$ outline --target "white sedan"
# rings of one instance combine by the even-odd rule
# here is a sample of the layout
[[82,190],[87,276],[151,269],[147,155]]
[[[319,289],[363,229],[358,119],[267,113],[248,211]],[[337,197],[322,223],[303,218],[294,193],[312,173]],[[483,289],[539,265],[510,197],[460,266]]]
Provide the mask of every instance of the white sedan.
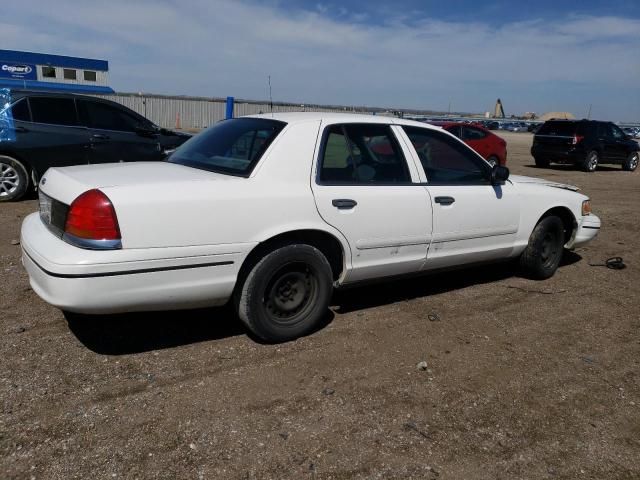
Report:
[[50,304],[72,312],[100,314],[129,311],[178,309],[220,305],[232,300],[242,321],[258,336],[269,341],[284,341],[307,333],[320,323],[328,307],[333,288],[363,281],[471,264],[517,258],[526,276],[544,280],[555,273],[565,248],[573,248],[596,237],[601,220],[591,213],[590,201],[573,187],[538,179],[510,175],[506,167],[493,167],[449,132],[418,122],[375,116],[322,113],[285,113],[240,118],[222,121],[186,142],[167,161],[50,168],[40,182],[40,211],[25,218],[22,228],[23,261],[35,292]]

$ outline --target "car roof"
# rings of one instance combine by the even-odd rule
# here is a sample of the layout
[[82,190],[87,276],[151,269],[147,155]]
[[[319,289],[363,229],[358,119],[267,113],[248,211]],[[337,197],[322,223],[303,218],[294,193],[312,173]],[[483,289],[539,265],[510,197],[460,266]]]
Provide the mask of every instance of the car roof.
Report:
[[95,99],[103,101],[111,101],[98,97],[90,96],[66,92],[45,91],[37,90],[19,89],[15,89],[11,88],[10,91],[12,98],[33,97],[38,96],[75,98]]
[[430,129],[441,130],[438,127],[422,122],[394,117],[379,115],[374,115],[334,112],[277,112],[264,114],[249,115],[248,118],[260,118],[278,120],[289,124],[298,123],[315,120],[319,120],[330,123],[374,123],[413,126]]

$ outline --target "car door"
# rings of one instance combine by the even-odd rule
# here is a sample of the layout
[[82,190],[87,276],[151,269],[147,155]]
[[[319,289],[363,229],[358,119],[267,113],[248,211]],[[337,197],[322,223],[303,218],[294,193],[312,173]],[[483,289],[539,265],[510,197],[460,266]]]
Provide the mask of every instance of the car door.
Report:
[[626,159],[628,147],[627,142],[627,138],[624,132],[620,128],[610,122],[608,125],[609,136],[611,139],[609,155],[610,160],[615,162],[620,163]]
[[150,127],[150,122],[131,113],[123,107],[109,103],[84,99],[78,99],[77,103],[81,123],[89,128],[90,138],[89,163],[101,163],[162,160],[163,156],[157,133]]
[[351,268],[343,281],[348,282],[419,271],[424,264],[431,236],[432,224],[431,204],[426,190],[420,184],[416,165],[408,160],[390,125],[379,123],[349,123],[343,124],[323,125],[320,144],[314,168],[316,173],[312,181],[312,188],[318,210],[323,219],[341,232],[348,241],[351,251]]
[[[20,100],[20,118],[15,122],[16,140],[14,148],[34,170],[37,178],[41,177],[48,168],[83,164],[87,164],[87,156],[88,140],[87,129],[79,125],[75,104],[72,97],[37,95]],[[29,106],[28,111],[23,108]]]
[[499,185],[492,185],[490,181],[490,167],[474,152],[461,142],[442,132],[424,128],[403,126],[404,131],[424,172],[427,182],[424,187],[428,192],[432,203],[433,217],[433,233],[425,268],[430,269],[496,259],[509,256],[513,249],[520,220],[520,204],[517,192],[512,183],[507,181]]
[[484,131],[475,127],[466,125],[462,127],[462,140],[477,152],[485,159],[492,154],[491,149],[487,135]]

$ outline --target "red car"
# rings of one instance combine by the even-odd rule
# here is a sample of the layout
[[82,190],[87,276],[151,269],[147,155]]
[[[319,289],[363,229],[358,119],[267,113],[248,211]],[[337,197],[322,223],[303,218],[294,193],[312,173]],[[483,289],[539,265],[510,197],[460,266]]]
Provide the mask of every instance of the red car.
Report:
[[503,166],[506,164],[507,156],[506,143],[503,139],[499,137],[480,125],[457,122],[430,122],[431,124],[439,126],[461,139],[484,158],[492,165],[498,164]]

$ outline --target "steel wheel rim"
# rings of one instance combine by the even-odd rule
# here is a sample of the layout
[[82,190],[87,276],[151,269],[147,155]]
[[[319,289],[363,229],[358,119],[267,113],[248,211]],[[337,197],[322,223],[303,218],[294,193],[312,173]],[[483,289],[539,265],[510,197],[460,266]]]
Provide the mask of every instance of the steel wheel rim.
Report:
[[11,165],[6,163],[0,162],[0,197],[8,196],[16,191],[19,186],[19,178],[18,171]]
[[596,169],[598,161],[598,157],[596,153],[592,153],[589,155],[588,162],[588,170],[592,171]]
[[318,294],[318,282],[317,277],[309,265],[295,262],[283,266],[272,275],[267,285],[263,302],[267,314],[273,322],[285,326],[289,326],[298,322],[313,306]]
[[541,251],[540,256],[544,267],[547,268],[551,267],[555,262],[557,258],[559,249],[558,240],[557,242],[558,237],[557,233],[551,232],[546,232],[543,238],[541,247]]

